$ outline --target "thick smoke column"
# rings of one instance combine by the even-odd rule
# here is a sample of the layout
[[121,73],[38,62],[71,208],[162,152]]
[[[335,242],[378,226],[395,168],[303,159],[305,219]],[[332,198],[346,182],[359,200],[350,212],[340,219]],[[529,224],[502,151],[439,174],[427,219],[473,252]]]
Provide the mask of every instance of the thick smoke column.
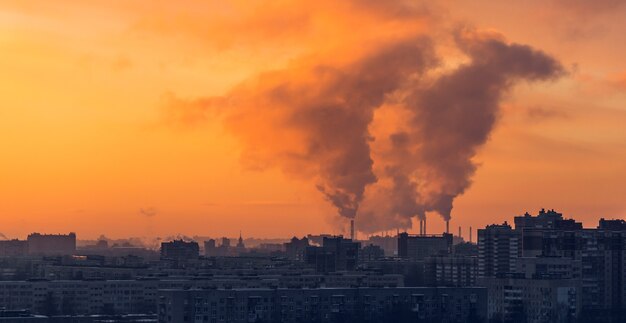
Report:
[[[410,218],[424,219],[424,211],[436,211],[446,221],[450,220],[454,199],[469,187],[477,166],[472,160],[480,147],[484,145],[493,129],[499,112],[499,104],[502,98],[515,83],[524,80],[531,81],[546,80],[558,77],[564,72],[561,65],[552,58],[527,46],[507,43],[500,39],[473,33],[466,33],[458,36],[456,40],[459,47],[469,58],[469,62],[431,80],[417,83],[407,89],[399,104],[409,116],[403,130],[390,134],[385,153],[374,160],[386,165],[380,176],[382,184],[386,175],[392,184],[383,190],[373,188],[368,193],[365,210],[361,213],[366,219],[360,219],[361,227],[372,232],[382,229],[411,226]],[[368,204],[370,197],[378,202]],[[391,206],[380,206],[385,200]],[[364,227],[363,223],[372,223],[370,227]]]
[[[243,144],[243,161],[252,168],[278,167],[288,174],[314,181],[316,186],[337,209],[342,217],[353,218],[359,214],[359,230],[367,232],[411,227],[413,217],[424,219],[427,212],[437,212],[446,220],[450,219],[454,200],[469,187],[477,166],[472,160],[478,150],[488,139],[497,119],[501,99],[516,82],[548,80],[563,74],[562,66],[553,58],[528,46],[508,43],[498,37],[466,31],[455,36],[456,45],[467,58],[467,62],[452,70],[442,72],[435,54],[436,43],[421,36],[375,45],[376,49],[346,64],[301,61],[282,70],[265,73],[235,88],[223,97],[216,97],[178,104],[179,108],[193,110],[183,113],[184,117],[204,116],[207,110],[219,108],[226,128]],[[376,113],[386,109],[395,109],[404,117],[385,121],[392,130],[383,135],[371,129]]]
[[410,121],[412,132],[411,137],[419,143],[418,154],[417,172],[423,176],[422,180],[429,184],[426,189],[426,205],[428,210],[436,211],[446,220],[450,219],[454,198],[461,194],[470,186],[472,177],[476,169],[476,165],[472,160],[478,150],[488,139],[494,127],[499,111],[499,103],[503,96],[515,83],[524,80],[533,81],[553,79],[563,73],[561,65],[554,59],[525,45],[508,44],[501,40],[473,33],[467,33],[457,37],[458,46],[470,57],[471,61],[448,74],[442,76],[432,83],[425,86],[418,86],[407,98],[406,105],[415,115]]
[[[316,186],[337,209],[340,215],[349,218],[355,217],[367,185],[375,183],[377,179],[372,169],[373,162],[369,144],[372,139],[368,129],[373,117],[374,110],[382,104],[388,95],[396,91],[406,83],[410,77],[420,74],[432,65],[432,43],[426,38],[411,38],[386,44],[375,51],[346,65],[317,63],[291,66],[284,70],[263,74],[258,78],[236,88],[225,97],[205,99],[179,105],[187,109],[191,108],[205,110],[220,105],[226,127],[244,144],[243,160],[250,167],[260,169],[270,166],[277,166],[290,175],[314,179]],[[198,115],[197,111],[192,111],[190,115]]]

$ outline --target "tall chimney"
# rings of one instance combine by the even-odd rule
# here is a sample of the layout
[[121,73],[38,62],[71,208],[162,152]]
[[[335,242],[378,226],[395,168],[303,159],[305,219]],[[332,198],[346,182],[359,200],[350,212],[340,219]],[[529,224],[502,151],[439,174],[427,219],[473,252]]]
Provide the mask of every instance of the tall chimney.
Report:
[[427,234],[426,225],[426,218],[424,218],[423,223],[423,235],[426,235]]
[[423,233],[423,220],[420,219],[419,224],[420,225],[419,234],[422,235]]
[[449,220],[446,220],[446,232],[448,235],[449,231]]
[[471,244],[472,241],[472,228],[470,225],[469,230],[469,240]]
[[354,219],[351,219],[350,224],[350,234],[351,240],[354,240],[355,238],[354,223]]
[[459,226],[458,229],[458,237],[460,238],[462,234],[461,229],[462,231],[461,226]]

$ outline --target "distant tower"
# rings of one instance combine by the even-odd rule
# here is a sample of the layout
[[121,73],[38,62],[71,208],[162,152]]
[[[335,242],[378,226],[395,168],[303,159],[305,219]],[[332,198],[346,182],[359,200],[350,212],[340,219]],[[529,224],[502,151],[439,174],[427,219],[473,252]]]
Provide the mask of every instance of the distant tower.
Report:
[[472,228],[470,225],[469,230],[469,241],[471,244],[472,240]]
[[426,216],[423,221],[423,235],[426,235],[427,233],[426,225],[427,221],[426,220]]
[[460,238],[462,234],[461,227],[460,225],[458,228],[458,237]]
[[352,240],[355,240],[354,222],[354,219],[351,219],[350,224],[350,236]]
[[246,247],[245,247],[243,239],[240,230],[240,234],[237,245],[236,246],[235,251],[237,255],[240,255],[246,251]]
[[446,231],[444,232],[449,233],[449,220],[446,220]]
[[238,241],[237,248],[244,248],[245,250],[245,247],[242,237],[241,231],[240,230],[240,235]]

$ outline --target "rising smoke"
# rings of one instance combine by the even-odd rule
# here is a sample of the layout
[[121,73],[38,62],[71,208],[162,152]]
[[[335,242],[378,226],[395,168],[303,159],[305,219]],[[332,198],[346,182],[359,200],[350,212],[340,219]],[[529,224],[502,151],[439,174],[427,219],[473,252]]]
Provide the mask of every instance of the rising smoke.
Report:
[[[245,144],[244,161],[253,168],[263,168],[276,165],[289,174],[313,179],[317,188],[337,209],[339,214],[348,218],[355,218],[366,187],[376,182],[369,143],[373,140],[368,130],[375,109],[382,105],[387,95],[401,87],[411,76],[422,73],[433,64],[432,44],[426,38],[413,38],[392,43],[345,66],[319,65],[300,67],[264,74],[257,79],[236,89],[228,95],[230,104],[224,112],[226,127]],[[225,101],[216,99],[203,102]]]
[[507,43],[500,38],[466,31],[457,33],[456,44],[470,58],[468,62],[431,80],[418,83],[405,90],[404,95],[397,104],[405,115],[405,123],[400,131],[390,134],[384,153],[374,158],[385,166],[381,172],[390,178],[387,185],[381,188],[372,187],[368,192],[367,200],[361,214],[360,228],[367,232],[410,227],[412,216],[425,220],[425,212],[434,211],[448,221],[451,217],[454,200],[469,187],[477,166],[473,159],[479,149],[488,139],[498,118],[500,100],[516,82],[547,80],[556,78],[563,74],[563,68],[556,60],[527,46]]
[[[410,228],[412,217],[425,218],[427,212],[436,212],[446,220],[450,219],[455,198],[464,193],[470,185],[477,166],[472,160],[478,150],[488,139],[497,119],[501,99],[514,84],[521,81],[538,81],[556,78],[564,72],[559,62],[547,55],[528,46],[508,43],[499,36],[487,35],[472,31],[461,31],[454,34],[456,48],[464,54],[466,62],[451,70],[440,69],[443,58],[437,56],[437,41],[424,36],[405,38],[380,44],[373,50],[345,64],[317,62],[295,63],[282,70],[264,73],[235,88],[224,97],[210,98],[182,102],[177,100],[174,109],[186,109],[185,116],[205,116],[207,111],[219,108],[224,125],[244,146],[242,158],[246,166],[256,169],[279,167],[287,174],[310,180],[344,218],[359,216],[359,231],[370,232],[399,228]],[[384,120],[392,130],[387,134],[373,131],[372,126],[378,113],[385,110],[393,110],[404,118]]]

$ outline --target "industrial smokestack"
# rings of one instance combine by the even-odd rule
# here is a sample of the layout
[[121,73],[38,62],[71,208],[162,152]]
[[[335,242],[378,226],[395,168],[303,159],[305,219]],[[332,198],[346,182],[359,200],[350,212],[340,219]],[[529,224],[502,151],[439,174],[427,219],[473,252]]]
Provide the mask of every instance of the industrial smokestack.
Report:
[[449,220],[446,220],[446,233],[449,234]]
[[458,228],[458,237],[460,238],[462,234],[461,227],[460,225]]
[[423,235],[426,235],[427,234],[426,225],[426,218],[424,218],[423,223]]
[[350,236],[353,241],[355,238],[354,223],[354,219],[351,219],[350,224]]
[[469,230],[469,240],[471,244],[472,241],[472,228],[470,225]]
[[423,220],[420,220],[419,223],[420,224],[419,233],[421,236],[423,233]]

